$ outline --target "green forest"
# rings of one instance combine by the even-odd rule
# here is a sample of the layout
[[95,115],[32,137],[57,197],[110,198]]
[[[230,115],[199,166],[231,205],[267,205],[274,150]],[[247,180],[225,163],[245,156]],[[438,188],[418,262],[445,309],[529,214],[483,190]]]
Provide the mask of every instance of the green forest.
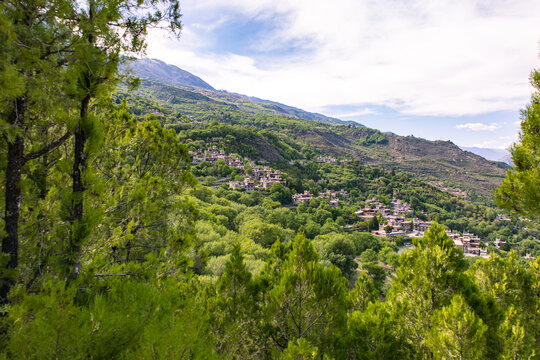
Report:
[[[123,69],[131,59],[144,54],[148,30],[166,24],[172,36],[181,33],[180,3],[176,0],[22,0],[0,1],[0,215],[0,359],[516,359],[540,359],[540,129],[540,72],[532,71],[533,97],[522,113],[520,140],[511,148],[514,164],[498,188],[490,193],[472,183],[465,198],[432,185],[440,168],[377,166],[375,160],[388,158],[389,134],[352,124],[330,124],[273,114],[252,104],[233,107],[223,99],[139,79]],[[355,212],[369,205],[372,198],[388,207],[397,199],[411,205],[405,220],[432,224],[420,237],[373,235],[375,229],[391,234],[392,226],[380,212],[365,222]],[[447,230],[477,235],[488,257],[466,256],[448,235]],[[280,175],[280,182],[250,190],[232,189],[232,182],[248,184],[254,173],[263,168]],[[214,149],[237,158],[238,168],[221,160],[196,162],[194,153]],[[453,179],[453,186],[466,188],[468,178],[483,184],[499,180],[480,173]],[[312,194],[309,202],[297,203],[295,194]],[[343,195],[337,202],[328,197],[333,191]],[[329,143],[343,142],[345,150],[335,149]]]

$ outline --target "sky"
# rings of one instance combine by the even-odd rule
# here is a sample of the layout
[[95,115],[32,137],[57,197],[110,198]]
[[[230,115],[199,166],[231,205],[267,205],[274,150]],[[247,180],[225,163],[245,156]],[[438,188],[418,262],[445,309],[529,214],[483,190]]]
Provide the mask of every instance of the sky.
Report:
[[527,81],[531,70],[540,67],[540,0],[534,0],[186,0],[181,3],[183,16],[183,29],[179,39],[170,37],[161,30],[152,30],[148,37],[147,57],[160,59],[197,75],[215,88],[275,101],[344,120],[352,120],[369,127],[402,135],[412,135],[432,140],[450,140],[457,145],[504,149],[518,138],[521,110],[528,104],[533,89]]

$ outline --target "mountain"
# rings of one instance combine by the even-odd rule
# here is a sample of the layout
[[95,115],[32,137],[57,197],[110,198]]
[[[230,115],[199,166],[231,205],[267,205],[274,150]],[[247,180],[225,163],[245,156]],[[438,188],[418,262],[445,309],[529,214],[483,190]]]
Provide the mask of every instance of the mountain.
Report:
[[[155,59],[141,59],[130,63],[129,67],[139,78],[186,89],[203,95],[214,100],[232,105],[244,111],[258,114],[281,115],[301,119],[313,121],[318,121],[333,124],[350,124],[354,126],[363,126],[358,123],[350,121],[343,121],[339,119],[328,117],[324,115],[310,112],[276,102],[240,94],[230,92],[223,90],[218,91],[200,78],[176,66],[164,63],[163,61]],[[148,81],[144,86],[152,86]]]
[[154,59],[139,59],[130,63],[128,67],[133,72],[139,77],[143,79],[152,80],[175,86],[184,86],[193,87],[210,90],[215,90],[214,88],[200,78],[192,74],[173,65],[167,64],[160,60]]
[[358,124],[346,122],[277,103],[247,96],[190,85],[169,85],[162,81],[144,79],[175,78],[167,75],[167,69],[173,69],[176,75],[180,69],[152,59],[133,69],[143,80],[139,89],[130,93],[119,88],[118,96],[126,99],[135,114],[148,112],[149,106],[163,123],[179,132],[186,142],[217,144],[231,152],[235,152],[252,159],[271,162],[280,162],[313,158],[320,156],[329,156],[357,161],[386,170],[402,171],[443,190],[458,196],[480,196],[487,199],[491,198],[493,188],[499,186],[509,165],[499,162],[493,162],[471,152],[462,150],[450,141],[430,141],[412,136],[405,137],[368,128]]
[[464,151],[468,151],[483,157],[488,160],[493,161],[504,162],[512,166],[511,156],[509,151],[505,149],[494,149],[490,148],[470,147],[461,147]]

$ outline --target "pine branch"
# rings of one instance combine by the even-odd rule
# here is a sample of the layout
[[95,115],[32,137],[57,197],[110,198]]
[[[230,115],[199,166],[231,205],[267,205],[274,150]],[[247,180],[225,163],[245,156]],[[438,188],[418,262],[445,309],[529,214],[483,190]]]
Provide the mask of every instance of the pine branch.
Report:
[[24,164],[25,163],[29,161],[40,157],[57,148],[61,145],[71,136],[71,132],[67,131],[61,138],[48,144],[41,149],[30,153],[25,155],[23,159]]

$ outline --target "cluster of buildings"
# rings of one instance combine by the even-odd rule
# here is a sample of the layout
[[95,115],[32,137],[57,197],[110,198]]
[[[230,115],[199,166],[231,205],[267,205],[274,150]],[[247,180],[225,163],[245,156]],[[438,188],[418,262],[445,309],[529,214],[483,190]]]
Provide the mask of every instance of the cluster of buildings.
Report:
[[207,161],[213,164],[219,159],[223,159],[228,166],[244,169],[244,164],[242,160],[235,155],[227,154],[222,150],[218,150],[216,147],[212,147],[212,148],[205,150],[190,151],[189,153],[192,157],[192,164],[196,165],[201,163]]
[[333,157],[323,156],[319,156],[316,158],[316,162],[323,163],[341,164],[345,164],[349,162],[347,159],[339,160]]
[[328,199],[333,199],[342,198],[347,199],[350,197],[349,196],[348,192],[343,189],[342,189],[338,192],[339,191],[334,192],[330,190],[328,190],[320,194],[319,193],[319,198]]
[[391,202],[390,208],[386,206],[380,202],[375,198],[369,199],[365,201],[365,207],[355,212],[355,213],[360,219],[364,221],[368,221],[379,213],[385,218],[392,217],[406,217],[408,213],[413,213],[413,209],[410,205],[403,201],[394,197]]
[[[199,121],[193,120],[186,123],[191,126],[191,127],[195,127],[208,124],[208,122],[206,121]],[[183,123],[185,123],[187,122],[182,119],[178,122]],[[187,116],[191,119],[193,119],[193,117],[189,116]]]
[[267,188],[271,187],[275,183],[280,183],[285,185],[285,181],[282,178],[282,173],[278,170],[274,170],[267,167],[262,168],[252,165],[254,179],[259,182],[261,188]]
[[[356,214],[361,220],[366,221],[380,213],[386,221],[386,224],[380,224],[378,230],[373,231],[373,234],[388,238],[393,238],[397,236],[422,237],[427,230],[432,225],[432,221],[425,221],[415,218],[409,221],[406,217],[408,214],[413,212],[412,208],[406,203],[396,198],[392,199],[391,208],[386,207],[374,198],[366,201],[364,208],[357,211]],[[455,246],[461,248],[466,256],[475,256],[488,257],[487,250],[480,247],[481,241],[479,237],[467,232],[461,234],[450,231],[445,232],[452,240]],[[503,242],[498,239],[494,243],[496,247],[500,247]]]
[[498,214],[495,220],[504,221],[510,221],[512,220],[505,215],[503,214]]
[[412,219],[408,219],[408,215],[413,213],[412,207],[407,203],[394,197],[391,202],[390,208],[381,203],[375,198],[366,200],[364,208],[355,212],[361,221],[368,221],[379,214],[387,221],[383,224],[379,224],[379,229],[373,231],[374,234],[382,237],[391,238],[398,236],[421,237],[426,230],[432,225],[432,221],[424,221],[416,218]]
[[487,250],[480,248],[480,243],[481,241],[479,237],[472,234],[466,232],[461,235],[447,230],[446,233],[453,241],[455,246],[459,248],[462,248],[465,256],[478,256],[488,258]]
[[375,199],[375,198],[365,201],[365,207],[355,212],[361,221],[368,221],[379,213],[384,217],[390,215],[390,209]]
[[255,183],[252,178],[248,177],[241,181],[230,181],[229,184],[229,188],[233,189],[242,190],[249,192],[255,190]]
[[267,167],[260,168],[252,164],[253,173],[253,177],[247,177],[242,181],[229,181],[229,188],[234,189],[244,190],[249,192],[255,190],[256,188],[263,189],[267,189],[271,187],[274,183],[279,183],[285,186],[285,182],[282,178],[282,173],[278,170],[274,170]]
[[506,241],[502,241],[502,240],[498,238],[497,237],[493,243],[494,246],[498,249],[500,249],[501,245],[506,244]]
[[314,196],[314,195],[309,192],[310,191],[305,190],[303,193],[299,193],[295,194],[292,195],[292,199],[294,203],[294,204],[299,205],[303,203],[308,204]]
[[[280,183],[285,185],[285,181],[282,178],[282,173],[278,170],[273,170],[267,167],[260,168],[251,163],[253,174],[251,177],[247,177],[242,181],[229,181],[229,188],[248,191],[252,191],[258,188],[265,189],[269,188],[275,183]],[[248,175],[244,172],[244,163],[242,159],[232,154],[228,154],[214,146],[212,148],[204,150],[190,151],[190,155],[192,156],[192,164],[196,165],[201,163],[207,161],[213,164],[221,158],[228,166],[238,168],[242,170],[242,175],[244,176]]]
[[[329,200],[330,207],[337,207],[340,199],[349,199],[349,193],[342,188],[339,192],[335,192],[328,190],[320,194],[319,194],[318,198],[325,199]],[[294,204],[299,205],[303,203],[307,204],[315,197],[307,190],[302,193],[293,194],[292,197]]]
[[338,162],[339,161],[335,158],[333,157],[319,156],[316,158],[316,162],[323,163],[330,163],[337,164]]

